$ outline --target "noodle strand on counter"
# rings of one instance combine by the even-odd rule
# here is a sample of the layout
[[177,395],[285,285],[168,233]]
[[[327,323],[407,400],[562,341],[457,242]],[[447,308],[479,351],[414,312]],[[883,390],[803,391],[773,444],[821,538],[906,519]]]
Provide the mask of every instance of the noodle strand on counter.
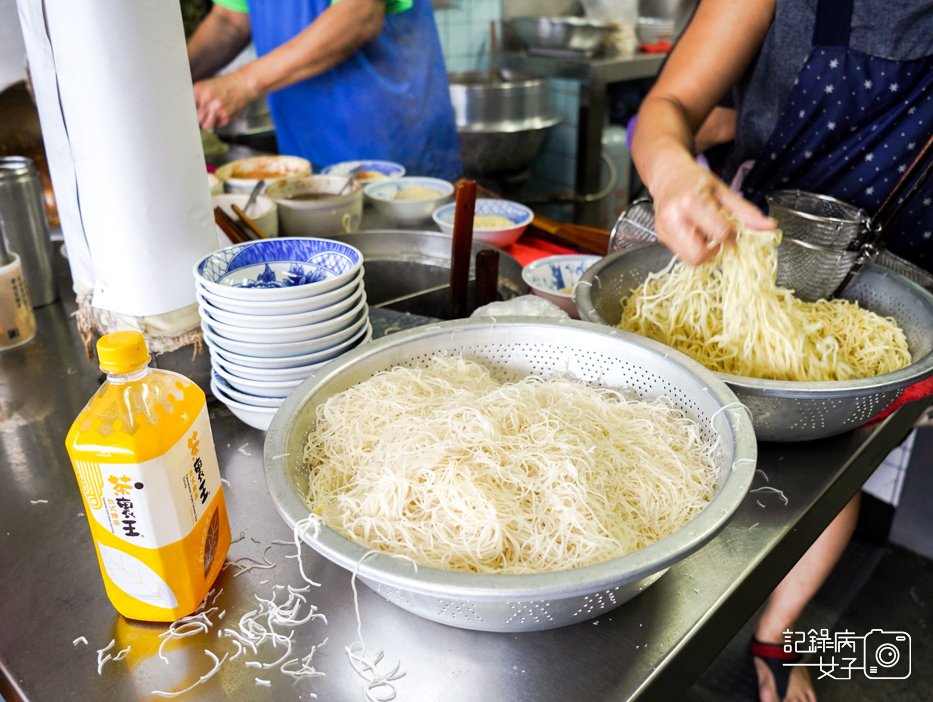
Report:
[[509,384],[498,383],[482,365],[461,358],[437,357],[424,369],[392,368],[338,394],[321,404],[303,456],[309,468],[308,505],[327,525],[368,548],[408,556],[421,566],[480,573],[530,573],[569,569],[604,561],[638,550],[684,526],[711,500],[717,475],[712,458],[717,443],[703,438],[699,424],[666,401],[627,400],[621,393],[568,380],[545,380],[534,376]]
[[756,231],[740,227],[735,246],[721,248],[714,260],[692,268],[674,260],[664,269],[651,275],[622,302],[623,309],[619,327],[658,340],[687,354],[711,370],[748,377],[797,381],[840,381],[888,373],[911,364],[911,358],[905,335],[893,318],[884,318],[848,300],[805,302],[795,297],[792,291],[777,286],[777,246],[780,241],[780,231]]

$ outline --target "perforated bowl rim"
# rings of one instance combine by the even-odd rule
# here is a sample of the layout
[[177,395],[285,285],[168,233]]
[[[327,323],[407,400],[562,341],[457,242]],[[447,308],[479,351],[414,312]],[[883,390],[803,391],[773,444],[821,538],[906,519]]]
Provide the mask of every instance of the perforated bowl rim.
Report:
[[[905,387],[933,373],[933,348],[923,356],[904,368],[872,377],[840,381],[794,381],[759,379],[713,371],[714,375],[732,387],[737,387],[749,392],[793,398],[829,398],[850,396],[854,393],[863,394],[869,391],[890,391]],[[592,294],[593,280],[616,261],[626,255],[646,248],[664,246],[660,243],[634,247],[608,255],[585,271],[574,292],[574,300],[582,320],[613,327],[597,311]],[[868,262],[864,267],[869,270],[877,269],[894,278],[898,284],[924,299],[928,307],[933,308],[933,294],[902,275]]]
[[725,526],[745,496],[752,481],[757,458],[757,443],[748,413],[734,409],[739,403],[733,392],[715,375],[684,355],[654,341],[618,329],[608,333],[604,328],[590,323],[571,320],[541,320],[524,317],[505,317],[494,320],[482,319],[442,322],[391,334],[337,358],[295,389],[278,410],[268,431],[264,446],[264,465],[267,485],[277,510],[291,528],[310,511],[296,493],[288,465],[287,443],[301,409],[319,387],[329,383],[353,364],[430,337],[451,338],[459,332],[506,331],[514,338],[520,338],[522,327],[551,327],[555,335],[569,328],[573,333],[598,335],[603,343],[619,342],[640,347],[656,355],[659,361],[681,365],[705,385],[704,391],[729,411],[722,412],[732,439],[733,464],[713,499],[700,514],[676,532],[638,551],[600,563],[569,570],[532,574],[477,574],[420,567],[415,572],[408,561],[383,553],[374,553],[321,524],[317,534],[305,531],[301,538],[322,556],[364,579],[414,594],[477,602],[503,602],[516,599],[563,598],[584,595],[646,577],[673,565],[706,544]]

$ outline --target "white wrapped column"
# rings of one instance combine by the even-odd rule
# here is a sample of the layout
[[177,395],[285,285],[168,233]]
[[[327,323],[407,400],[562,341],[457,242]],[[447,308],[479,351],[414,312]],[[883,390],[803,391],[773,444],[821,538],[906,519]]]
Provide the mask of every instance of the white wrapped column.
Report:
[[172,323],[182,327],[197,323],[191,268],[197,259],[218,247],[196,115],[179,3],[162,0],[17,0],[58,209],[77,292],[91,291],[94,309],[112,317],[168,317],[160,332],[181,333],[186,329],[171,329]]

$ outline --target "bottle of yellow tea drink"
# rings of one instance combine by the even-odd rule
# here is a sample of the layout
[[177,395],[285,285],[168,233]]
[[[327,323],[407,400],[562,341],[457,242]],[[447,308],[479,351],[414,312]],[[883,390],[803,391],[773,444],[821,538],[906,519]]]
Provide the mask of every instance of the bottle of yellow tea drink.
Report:
[[128,618],[152,621],[172,621],[195,611],[222,568],[230,542],[229,525],[204,395],[195,383],[176,373],[148,368],[150,359],[143,336],[137,331],[109,333],[96,343],[100,367],[108,377],[78,416],[67,435],[66,445],[80,487],[107,595],[116,609]]

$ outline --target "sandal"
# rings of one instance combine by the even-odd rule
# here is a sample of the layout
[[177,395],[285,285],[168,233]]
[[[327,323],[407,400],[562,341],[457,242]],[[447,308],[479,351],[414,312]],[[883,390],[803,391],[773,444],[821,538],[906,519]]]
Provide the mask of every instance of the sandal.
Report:
[[797,663],[803,658],[799,652],[785,652],[783,644],[768,643],[762,642],[753,637],[749,647],[753,658],[759,658],[765,663],[774,678],[778,699],[784,700],[787,692],[789,679],[792,668],[787,666],[786,663]]

